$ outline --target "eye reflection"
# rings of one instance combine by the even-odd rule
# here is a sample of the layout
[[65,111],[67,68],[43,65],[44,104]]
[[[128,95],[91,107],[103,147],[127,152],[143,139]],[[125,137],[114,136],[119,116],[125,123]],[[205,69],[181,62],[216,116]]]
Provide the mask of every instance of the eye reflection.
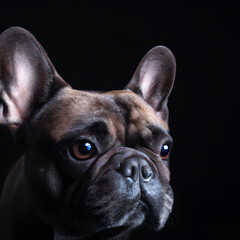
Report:
[[167,159],[169,155],[170,151],[170,148],[168,144],[164,144],[162,147],[160,154],[161,158],[163,159]]
[[86,140],[81,140],[73,145],[70,150],[71,150],[72,157],[78,160],[85,160],[89,159],[93,155],[95,151],[95,147],[90,141]]

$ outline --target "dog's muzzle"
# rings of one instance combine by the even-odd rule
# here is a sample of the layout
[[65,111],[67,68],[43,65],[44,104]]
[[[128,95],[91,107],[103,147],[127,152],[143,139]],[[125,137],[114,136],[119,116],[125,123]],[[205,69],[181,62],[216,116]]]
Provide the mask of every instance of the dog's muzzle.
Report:
[[[88,232],[95,231],[99,232],[113,229],[117,229],[121,231],[131,228],[135,228],[145,223],[155,230],[159,230],[164,226],[171,211],[173,203],[173,193],[166,176],[164,176],[162,171],[163,163],[154,161],[148,157],[145,153],[131,148],[122,148],[113,152],[109,157],[109,153],[102,156],[90,169],[88,179],[88,183],[85,190],[74,196],[74,210],[76,214],[77,222],[82,226],[78,229],[84,229]],[[86,216],[83,220],[79,216]],[[94,229],[89,228],[94,225]]]

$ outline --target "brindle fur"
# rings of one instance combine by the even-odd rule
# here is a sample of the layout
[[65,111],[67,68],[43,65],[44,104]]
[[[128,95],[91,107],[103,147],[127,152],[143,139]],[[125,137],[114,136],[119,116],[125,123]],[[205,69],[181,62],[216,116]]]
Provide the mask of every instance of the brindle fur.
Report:
[[[8,126],[17,140],[25,148],[25,153],[12,169],[7,178],[1,195],[0,206],[0,238],[5,240],[26,239],[53,239],[53,229],[56,233],[55,240],[92,239],[112,239],[116,240],[125,239],[129,236],[129,230],[145,223],[157,230],[163,227],[172,206],[173,194],[169,184],[170,176],[167,160],[162,160],[159,154],[164,142],[172,142],[168,129],[168,117],[167,100],[172,88],[175,76],[175,60],[170,50],[164,47],[157,47],[152,50],[144,57],[130,82],[125,90],[100,93],[74,90],[59,76],[41,46],[31,34],[22,28],[15,27],[7,30],[0,36],[0,124]],[[95,143],[98,150],[95,156],[87,161],[73,161],[66,153],[69,146],[83,137]],[[123,172],[128,162],[132,166],[132,171],[147,166],[148,170],[151,175],[150,183],[140,175],[126,177]]]

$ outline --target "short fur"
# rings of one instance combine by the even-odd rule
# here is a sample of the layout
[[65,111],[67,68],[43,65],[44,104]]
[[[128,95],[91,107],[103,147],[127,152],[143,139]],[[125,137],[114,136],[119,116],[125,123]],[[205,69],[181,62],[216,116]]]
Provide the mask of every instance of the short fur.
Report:
[[[174,82],[176,65],[174,57],[170,50],[162,46],[155,47],[147,53],[139,65],[132,79],[124,90],[99,93],[73,90],[57,73],[42,47],[28,31],[18,27],[6,29],[0,37],[0,124],[9,127],[17,141],[24,147],[25,153],[12,169],[5,182],[0,201],[0,239],[10,240],[23,239],[51,239],[60,240],[126,238],[131,230],[144,224],[155,230],[162,229],[171,211],[173,202],[173,193],[169,183],[170,177],[168,166],[168,158],[162,159],[161,150],[164,144],[171,147],[172,139],[168,131],[168,116],[167,101]],[[78,144],[84,141],[90,142],[94,151],[85,159],[78,158],[74,151],[81,155]]]

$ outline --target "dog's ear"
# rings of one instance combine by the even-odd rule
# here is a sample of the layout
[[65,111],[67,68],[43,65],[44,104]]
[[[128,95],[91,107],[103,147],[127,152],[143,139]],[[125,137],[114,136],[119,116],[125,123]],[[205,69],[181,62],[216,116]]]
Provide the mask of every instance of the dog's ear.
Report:
[[68,85],[57,73],[42,47],[34,37],[27,31],[19,27],[12,27],[3,32],[0,36],[0,124],[9,126],[11,128],[16,128],[24,123],[27,118],[34,110],[42,105],[50,99],[60,89]]
[[171,51],[167,48],[163,46],[157,46],[149,51],[143,58],[137,68],[130,82],[126,87],[126,89],[129,89],[144,98],[146,102],[148,102],[163,120],[168,121],[168,112],[167,105],[168,97],[172,89],[175,80],[176,64],[174,56]]

